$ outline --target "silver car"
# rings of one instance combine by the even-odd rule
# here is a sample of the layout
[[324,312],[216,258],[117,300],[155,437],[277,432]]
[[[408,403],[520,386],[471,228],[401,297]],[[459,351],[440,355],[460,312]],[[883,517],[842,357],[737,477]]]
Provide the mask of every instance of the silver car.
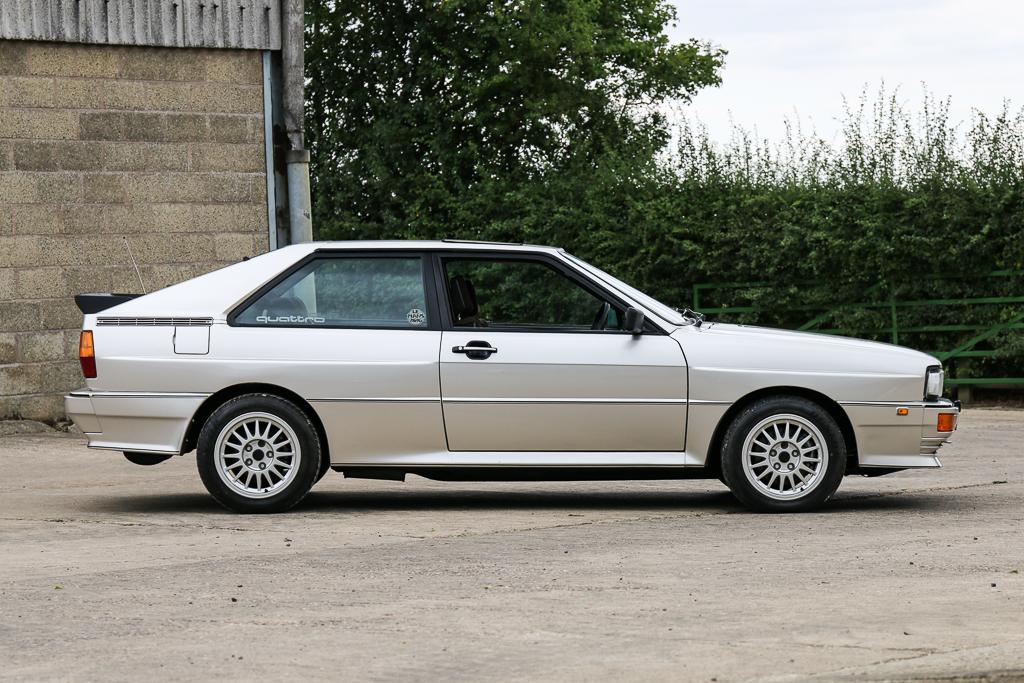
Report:
[[144,296],[79,295],[84,317],[80,354],[87,387],[66,396],[66,410],[94,448],[120,451],[135,464],[151,465],[195,450],[200,478],[217,501],[239,512],[276,512],[293,508],[330,469],[351,477],[401,480],[409,473],[444,481],[720,478],[743,504],[761,512],[815,509],[831,497],[845,474],[879,475],[910,468],[940,468],[936,452],[956,428],[959,406],[943,398],[943,372],[937,359],[910,349],[846,338],[707,322],[691,311],[678,312],[558,248],[457,241],[415,242],[317,242],[283,248]]

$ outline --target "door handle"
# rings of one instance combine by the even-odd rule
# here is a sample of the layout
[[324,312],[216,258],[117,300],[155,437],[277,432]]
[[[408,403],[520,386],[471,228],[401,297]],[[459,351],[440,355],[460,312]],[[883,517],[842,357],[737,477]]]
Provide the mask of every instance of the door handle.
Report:
[[485,353],[496,353],[499,349],[489,346],[456,346],[451,350],[455,353],[474,353],[478,352]]
[[492,346],[488,342],[475,340],[469,342],[465,345],[454,346],[451,352],[466,354],[468,358],[475,359],[486,359],[492,354],[498,352],[498,349]]

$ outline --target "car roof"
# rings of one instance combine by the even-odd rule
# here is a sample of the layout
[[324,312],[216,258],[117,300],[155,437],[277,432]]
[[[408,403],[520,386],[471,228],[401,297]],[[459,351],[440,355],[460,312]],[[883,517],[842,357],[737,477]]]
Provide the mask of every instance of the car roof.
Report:
[[372,249],[387,250],[397,249],[410,250],[481,250],[520,251],[553,253],[565,251],[560,248],[548,246],[519,243],[455,239],[443,239],[441,240],[362,240],[340,241],[318,241],[285,247],[285,249],[300,249],[308,253],[318,250]]
[[390,250],[412,250],[417,251],[442,250],[517,251],[554,254],[563,251],[552,247],[452,240],[396,240],[380,241],[367,240],[363,241],[328,241],[297,244],[270,251],[126,302],[103,312],[102,317],[137,316],[162,317],[207,315],[222,320],[225,312],[269,280],[310,254],[320,251],[365,250],[383,251]]

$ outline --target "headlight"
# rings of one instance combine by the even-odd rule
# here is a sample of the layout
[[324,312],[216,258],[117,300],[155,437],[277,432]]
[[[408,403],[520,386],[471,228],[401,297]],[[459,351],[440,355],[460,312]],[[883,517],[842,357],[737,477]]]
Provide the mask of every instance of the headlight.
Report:
[[932,367],[927,370],[925,386],[925,400],[933,401],[942,396],[944,385],[944,373],[941,367]]

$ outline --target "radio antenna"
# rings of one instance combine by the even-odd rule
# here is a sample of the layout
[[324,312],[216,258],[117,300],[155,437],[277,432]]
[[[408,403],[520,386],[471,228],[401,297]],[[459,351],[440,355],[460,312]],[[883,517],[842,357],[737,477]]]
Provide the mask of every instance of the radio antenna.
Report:
[[127,250],[133,266],[139,280],[143,295],[148,293],[146,289],[136,260],[133,254],[126,236],[122,236]]

